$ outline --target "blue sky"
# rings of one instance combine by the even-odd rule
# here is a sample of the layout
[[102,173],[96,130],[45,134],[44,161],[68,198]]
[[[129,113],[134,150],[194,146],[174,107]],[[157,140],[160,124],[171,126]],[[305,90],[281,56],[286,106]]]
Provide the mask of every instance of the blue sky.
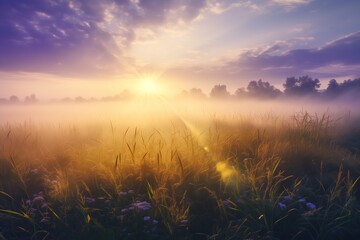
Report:
[[32,92],[45,97],[70,95],[97,96],[116,93],[126,88],[133,90],[141,79],[150,76],[156,78],[166,91],[173,92],[192,87],[202,88],[206,92],[215,84],[222,83],[227,84],[231,91],[238,87],[245,87],[250,80],[264,79],[280,87],[287,76],[300,76],[306,74],[321,79],[325,88],[329,79],[334,78],[341,80],[360,76],[360,14],[360,0],[248,0],[244,1],[226,0],[106,0],[102,1],[88,0],[36,0],[32,1],[20,0],[0,0],[0,96],[15,94],[21,95]]

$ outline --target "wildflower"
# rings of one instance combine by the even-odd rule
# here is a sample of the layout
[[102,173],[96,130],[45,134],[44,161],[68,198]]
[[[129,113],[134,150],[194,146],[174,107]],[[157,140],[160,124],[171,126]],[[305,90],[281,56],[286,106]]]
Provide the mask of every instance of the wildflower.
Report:
[[281,202],[279,202],[278,205],[281,209],[285,209],[286,208],[286,204],[285,204]]
[[90,197],[86,197],[85,200],[85,201],[87,204],[91,204],[95,202],[96,200],[94,198]]
[[48,203],[44,203],[41,205],[41,209],[45,210],[48,209],[49,205]]
[[152,218],[150,216],[146,216],[142,219],[144,219],[144,221],[148,221]]
[[158,221],[154,219],[152,222],[154,225],[158,224]]
[[127,192],[120,191],[118,194],[120,196],[126,196],[127,194]]
[[45,224],[50,224],[49,218],[45,217],[41,219],[40,222],[40,223]]
[[130,190],[129,189],[128,194],[134,194],[136,192],[134,190]]
[[306,203],[306,205],[309,209],[313,210],[316,209],[316,205],[310,202]]
[[311,211],[308,211],[302,214],[303,217],[309,217],[314,215],[314,211],[310,210]]
[[151,208],[151,204],[145,201],[141,202],[136,202],[131,205],[136,209],[140,210],[144,210],[143,211],[150,209]]
[[56,180],[52,180],[51,183],[53,185],[57,185],[58,183],[58,181]]
[[292,198],[292,196],[290,195],[285,195],[287,196],[283,196],[283,200],[291,200]]
[[37,209],[35,208],[30,208],[29,212],[30,210],[30,213],[36,213],[37,211]]
[[122,211],[120,212],[125,213],[129,211],[130,210],[126,208],[120,210]]
[[38,174],[39,170],[38,172],[38,169],[34,168],[35,169],[31,169],[30,172],[30,173],[35,175]]
[[184,219],[186,220],[181,220],[180,223],[183,224],[187,224],[188,222],[188,220]]
[[225,200],[222,201],[222,202],[225,207],[229,207],[230,205],[229,201]]
[[28,200],[25,201],[25,203],[27,206],[31,205],[32,201],[28,199]]
[[32,201],[33,203],[42,202],[45,200],[43,196],[41,195],[35,195],[35,196]]
[[303,198],[299,199],[298,201],[302,203],[306,202],[307,201]]
[[129,211],[131,211],[135,209],[135,208],[131,206],[131,207],[128,208]]
[[30,208],[29,213],[29,214],[31,217],[35,217],[36,215],[37,209],[33,208]]

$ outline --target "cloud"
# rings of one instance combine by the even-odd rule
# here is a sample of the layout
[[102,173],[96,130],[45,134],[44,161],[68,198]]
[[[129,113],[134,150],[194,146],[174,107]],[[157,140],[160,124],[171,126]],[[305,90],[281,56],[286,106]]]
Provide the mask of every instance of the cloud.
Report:
[[128,62],[125,51],[136,38],[135,28],[154,28],[166,25],[191,22],[200,15],[202,10],[208,5],[206,0],[193,1],[189,0],[106,0],[102,1],[92,0],[65,0],[61,1],[49,0],[36,0],[34,1],[5,1],[1,3],[0,14],[0,31],[1,35],[0,42],[0,71],[31,71],[67,74],[84,74],[91,75],[105,73],[115,73],[121,71],[123,62]]
[[279,5],[285,7],[285,9],[289,10],[293,10],[295,8],[299,6],[308,4],[314,0],[271,0],[271,3],[275,5]]
[[292,5],[303,4],[307,4],[311,2],[313,0],[272,0],[272,2],[283,5]]
[[323,69],[328,66],[334,65],[343,66],[360,65],[360,55],[356,53],[360,52],[360,32],[356,32],[345,36],[328,43],[319,48],[303,49],[298,49],[288,50],[287,46],[292,46],[290,41],[276,42],[275,44],[249,50],[241,53],[237,60],[229,63],[227,67],[240,69],[243,71],[262,71],[265,76],[266,72],[293,75],[300,75],[309,72],[313,72],[317,69]]

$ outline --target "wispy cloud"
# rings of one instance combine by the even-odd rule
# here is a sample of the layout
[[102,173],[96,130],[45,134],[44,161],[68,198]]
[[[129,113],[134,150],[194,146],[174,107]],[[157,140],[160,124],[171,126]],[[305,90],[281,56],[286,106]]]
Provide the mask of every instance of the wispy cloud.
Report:
[[207,0],[192,1],[184,0],[155,0],[149,1],[129,0],[106,0],[102,1],[90,0],[84,1],[78,0],[50,1],[41,0],[34,2],[12,1],[6,1],[1,4],[0,13],[1,17],[0,30],[2,36],[0,40],[0,71],[40,71],[65,74],[80,74],[93,75],[99,73],[111,73],[122,71],[122,62],[129,62],[124,53],[136,38],[136,28],[150,29],[166,25],[186,24],[197,18],[207,6]]
[[232,64],[237,64],[243,66],[247,66],[252,68],[263,69],[269,67],[290,67],[297,70],[304,70],[311,69],[332,64],[338,64],[349,65],[360,64],[360,55],[355,53],[360,52],[360,32],[356,32],[345,36],[328,43],[321,47],[309,49],[299,49],[289,50],[278,54],[279,50],[284,44],[277,43],[271,46],[268,46],[265,51],[257,49],[250,50],[240,55],[239,59]]

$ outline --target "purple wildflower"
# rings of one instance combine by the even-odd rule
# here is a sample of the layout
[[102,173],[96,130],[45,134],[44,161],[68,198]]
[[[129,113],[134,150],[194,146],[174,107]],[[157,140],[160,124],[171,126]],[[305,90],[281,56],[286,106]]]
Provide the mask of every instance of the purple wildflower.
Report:
[[183,224],[187,224],[188,222],[188,220],[184,219],[186,220],[181,220],[180,223]]
[[222,201],[222,202],[225,207],[229,207],[230,205],[229,201],[225,200]]
[[90,197],[86,197],[85,200],[85,201],[87,204],[91,204],[95,202],[96,200],[94,198]]
[[285,209],[286,208],[286,204],[285,204],[281,202],[279,202],[278,205],[281,209]]
[[303,198],[299,199],[298,201],[302,203],[306,202],[307,201]]
[[57,185],[59,183],[58,180],[52,180],[51,183],[53,185]]
[[50,224],[49,218],[45,217],[41,219],[40,222],[40,223],[45,224]]
[[285,195],[287,196],[283,196],[283,200],[291,200],[292,198],[292,196],[290,195]]
[[151,204],[145,201],[141,202],[136,202],[131,205],[136,209],[145,211],[146,210],[150,209],[152,207]]
[[35,196],[32,201],[34,202],[32,203],[43,202],[45,200],[43,196],[41,195],[35,195]]
[[127,194],[127,192],[120,191],[118,194],[120,196],[126,196]]
[[44,203],[41,205],[41,209],[45,210],[48,209],[49,205],[48,203]]
[[34,168],[35,169],[31,169],[30,172],[30,173],[35,175],[38,174],[39,170],[38,172],[38,169]]
[[316,205],[310,202],[306,203],[306,205],[309,209],[313,210],[316,209]]
[[142,219],[144,219],[144,221],[148,221],[152,218],[150,216],[146,216]]
[[154,225],[158,224],[158,221],[154,219],[152,222]]

